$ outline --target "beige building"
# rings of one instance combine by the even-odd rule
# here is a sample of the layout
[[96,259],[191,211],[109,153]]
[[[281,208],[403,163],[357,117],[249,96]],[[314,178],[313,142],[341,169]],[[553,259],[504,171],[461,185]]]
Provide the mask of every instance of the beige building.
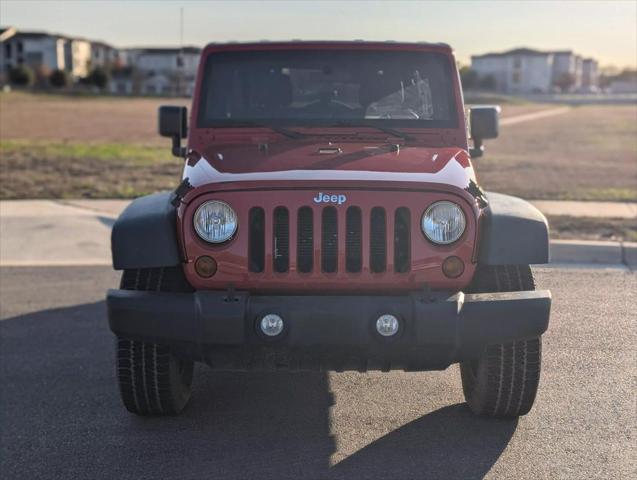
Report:
[[496,90],[511,93],[537,93],[550,91],[552,83],[553,54],[530,49],[522,48],[500,53],[492,53],[471,57],[471,69],[477,73],[479,78],[493,77]]
[[10,28],[0,28],[0,69],[3,73],[6,82],[6,73],[13,67],[19,65],[27,65],[36,72],[50,72],[54,70],[65,70],[75,79],[85,78],[95,66],[108,66],[115,65],[120,58],[120,54],[118,50],[102,42],[92,42],[85,39],[68,37],[63,35],[32,31],[22,31]]
[[110,86],[111,92],[118,94],[128,94],[132,93],[146,95],[192,96],[201,52],[201,48],[188,46],[180,48],[141,48],[125,50],[128,64],[130,68],[114,74]]
[[471,57],[471,69],[477,73],[479,78],[492,77],[495,81],[496,90],[511,93],[548,93],[554,90],[576,91],[585,88],[589,90],[596,88],[598,83],[597,62],[590,58],[584,59],[570,50],[556,51],[541,51],[525,48],[521,48],[499,53],[492,53]]

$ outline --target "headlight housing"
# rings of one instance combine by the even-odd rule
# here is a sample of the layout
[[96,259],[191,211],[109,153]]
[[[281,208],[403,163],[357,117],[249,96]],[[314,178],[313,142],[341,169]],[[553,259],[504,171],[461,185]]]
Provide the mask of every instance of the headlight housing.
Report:
[[443,245],[450,244],[458,240],[464,232],[466,227],[466,219],[463,210],[455,203],[448,201],[439,201],[429,206],[422,217],[422,230],[426,237],[433,243]]
[[195,230],[199,237],[207,242],[217,244],[225,242],[231,239],[237,230],[238,226],[238,219],[236,213],[229,205],[224,202],[216,200],[212,200],[204,203],[199,206],[195,212],[193,221]]

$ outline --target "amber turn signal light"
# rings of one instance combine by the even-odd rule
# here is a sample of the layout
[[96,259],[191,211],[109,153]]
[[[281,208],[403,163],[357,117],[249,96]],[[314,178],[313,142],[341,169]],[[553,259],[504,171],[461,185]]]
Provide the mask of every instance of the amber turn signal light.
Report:
[[464,263],[459,257],[455,256],[450,256],[445,259],[442,264],[442,270],[445,276],[452,278],[456,278],[460,276],[464,271]]
[[195,270],[199,276],[205,278],[209,278],[213,276],[217,271],[217,263],[212,257],[208,256],[202,256],[196,259],[195,266]]

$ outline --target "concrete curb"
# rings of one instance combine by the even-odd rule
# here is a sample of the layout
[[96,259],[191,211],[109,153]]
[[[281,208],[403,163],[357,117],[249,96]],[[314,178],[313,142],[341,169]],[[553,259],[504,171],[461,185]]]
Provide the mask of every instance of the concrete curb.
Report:
[[637,242],[591,241],[569,240],[553,240],[550,245],[551,263],[562,264],[618,265],[623,265],[633,270],[637,269]]

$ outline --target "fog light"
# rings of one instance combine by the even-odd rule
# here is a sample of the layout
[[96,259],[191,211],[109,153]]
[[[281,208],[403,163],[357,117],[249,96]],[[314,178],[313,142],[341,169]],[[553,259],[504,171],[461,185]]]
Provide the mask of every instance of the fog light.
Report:
[[213,276],[217,271],[217,263],[212,257],[206,256],[201,256],[196,260],[195,265],[195,269],[198,275],[204,278],[209,278]]
[[382,336],[387,337],[394,336],[398,332],[399,328],[399,321],[396,316],[389,314],[384,314],[377,319],[376,324],[376,329],[378,333]]
[[450,256],[445,259],[442,264],[442,268],[444,275],[450,278],[456,278],[460,276],[464,271],[464,263],[459,257],[455,256]]
[[263,333],[269,337],[273,337],[279,335],[283,331],[284,325],[283,319],[279,315],[273,314],[268,314],[263,317],[260,322],[260,328]]

